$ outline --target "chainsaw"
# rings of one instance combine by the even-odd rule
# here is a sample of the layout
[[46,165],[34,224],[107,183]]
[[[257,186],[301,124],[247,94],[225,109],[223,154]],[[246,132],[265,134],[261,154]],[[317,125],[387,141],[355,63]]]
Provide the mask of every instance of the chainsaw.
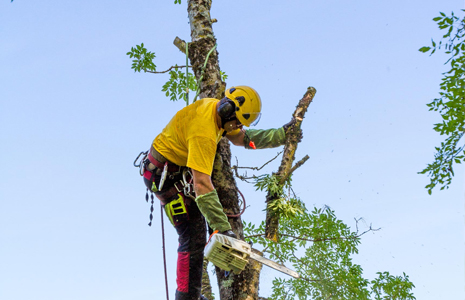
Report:
[[299,278],[299,274],[296,272],[286,267],[253,252],[251,245],[241,240],[217,233],[212,236],[205,248],[205,257],[216,266],[226,271],[231,271],[235,274],[240,274],[245,268],[248,263],[249,258],[295,278]]

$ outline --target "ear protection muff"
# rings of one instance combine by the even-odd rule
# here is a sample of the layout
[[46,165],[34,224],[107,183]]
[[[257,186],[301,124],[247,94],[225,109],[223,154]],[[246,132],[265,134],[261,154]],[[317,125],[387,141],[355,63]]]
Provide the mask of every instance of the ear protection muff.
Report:
[[[221,127],[224,129],[225,124],[230,121],[236,119],[236,113],[235,115],[236,110],[236,106],[234,102],[226,97],[220,101],[220,104],[217,111],[221,119]],[[226,132],[224,132],[225,136]]]
[[226,97],[222,99],[218,108],[218,113],[222,120],[227,120],[235,118],[236,106],[233,101],[232,101]]

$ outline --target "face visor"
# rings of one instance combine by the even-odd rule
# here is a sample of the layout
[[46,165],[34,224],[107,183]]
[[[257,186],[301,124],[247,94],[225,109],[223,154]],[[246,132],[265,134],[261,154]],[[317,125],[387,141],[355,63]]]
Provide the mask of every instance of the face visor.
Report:
[[256,119],[249,125],[252,126],[256,126],[260,120],[261,116],[261,113],[258,113]]

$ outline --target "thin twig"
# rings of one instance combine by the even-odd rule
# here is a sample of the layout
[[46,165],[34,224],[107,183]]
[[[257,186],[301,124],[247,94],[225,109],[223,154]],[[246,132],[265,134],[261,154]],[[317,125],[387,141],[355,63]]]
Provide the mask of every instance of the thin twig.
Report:
[[[158,74],[166,73],[173,69],[174,68],[184,68],[187,66],[173,66],[171,67],[165,71],[158,72],[154,71],[152,71],[144,69],[144,71],[149,73]],[[188,66],[191,67],[193,66]]]
[[[282,154],[283,151],[280,151],[275,157],[270,160],[260,167],[243,167],[233,166],[233,168],[244,169],[249,169],[258,171],[262,169],[268,164],[274,160],[281,154]],[[236,156],[236,160],[237,162],[237,158]]]
[[[279,234],[279,236],[292,238],[296,240],[301,240],[311,242],[317,242],[335,240],[348,240],[358,238],[371,231],[378,231],[382,228],[373,229],[371,225],[370,225],[369,229],[365,231],[360,234],[358,234],[358,225],[357,227],[357,231],[355,236],[351,237],[341,237],[327,238],[313,239],[309,239],[281,233],[277,233]],[[264,234],[258,234],[254,235],[246,236],[244,238],[264,237],[266,235]],[[265,250],[262,251],[265,252]]]
[[259,176],[252,175],[254,176],[248,177],[246,172],[244,177],[238,174],[238,169],[250,169],[255,171],[259,171],[265,167],[268,164],[275,160],[283,151],[279,151],[276,156],[270,160],[260,167],[239,167],[238,164],[238,160],[236,156],[236,165],[232,166],[231,169],[233,169],[235,172],[236,177],[242,180],[247,182],[247,179],[255,179]]

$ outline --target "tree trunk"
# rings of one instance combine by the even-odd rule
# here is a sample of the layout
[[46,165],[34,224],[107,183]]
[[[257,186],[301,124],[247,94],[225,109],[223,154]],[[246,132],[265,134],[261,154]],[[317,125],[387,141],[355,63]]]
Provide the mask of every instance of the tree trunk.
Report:
[[[213,33],[211,17],[210,16],[211,0],[188,0],[188,12],[191,29],[191,42],[188,46],[189,57],[193,70],[198,81],[202,75],[202,70],[208,53],[216,44],[216,39]],[[230,145],[227,139],[223,138],[218,145],[212,177],[213,183],[218,193],[221,202],[227,214],[239,214],[240,210],[238,202],[237,186],[231,170],[231,158]],[[239,275],[230,274],[227,278],[224,271],[216,268],[221,300],[258,300],[258,292],[259,276],[262,264],[252,263]],[[209,56],[202,79],[199,83],[200,89],[200,98],[208,97],[213,98],[220,99],[224,97],[225,83],[221,81],[220,70],[218,60],[218,53],[216,49]],[[234,231],[243,240],[243,231],[241,217],[228,219]],[[178,45],[181,50],[183,49]]]

